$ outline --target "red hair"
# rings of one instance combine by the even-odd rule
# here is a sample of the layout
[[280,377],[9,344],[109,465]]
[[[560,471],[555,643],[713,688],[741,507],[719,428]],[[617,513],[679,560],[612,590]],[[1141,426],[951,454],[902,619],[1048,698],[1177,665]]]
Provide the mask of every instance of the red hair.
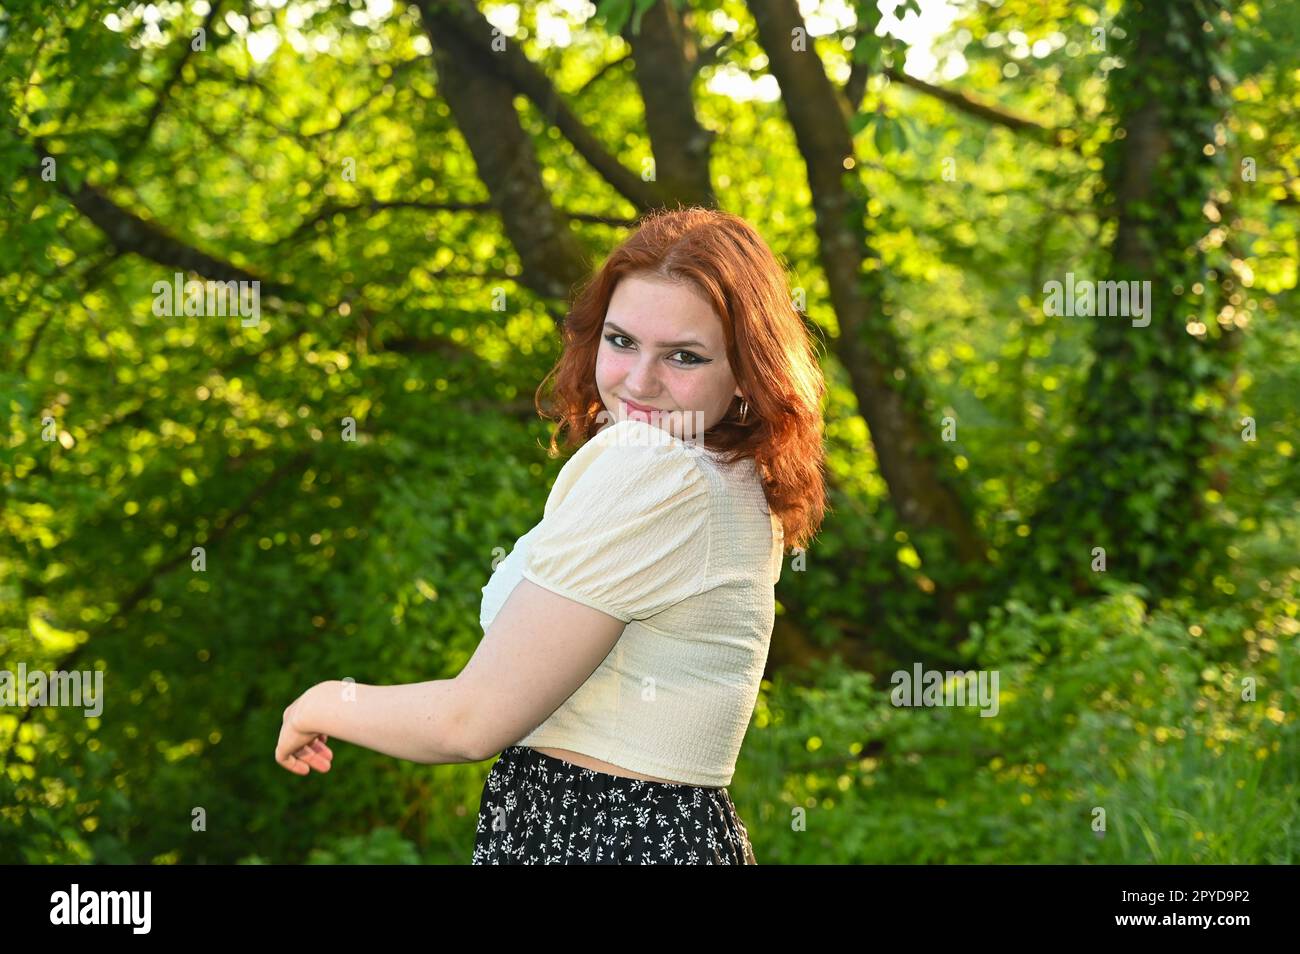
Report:
[[[722,321],[730,367],[749,406],[743,422],[739,418],[740,398],[736,398],[722,420],[703,434],[704,445],[730,461],[754,457],[769,506],[783,523],[786,549],[805,546],[818,530],[825,512],[823,425],[821,407],[826,385],[801,314],[793,307],[785,270],[759,234],[743,218],[714,209],[694,207],[651,212],[639,221],[636,230],[611,253],[597,273],[584,283],[563,323],[563,354],[536,391],[535,405],[541,417],[558,422],[550,437],[549,456],[558,456],[557,436],[567,431],[563,442],[572,451],[585,444],[607,420],[595,381],[595,364],[609,302],[620,279],[632,274],[689,283],[704,295]],[[555,382],[544,407],[542,395],[552,377]]]

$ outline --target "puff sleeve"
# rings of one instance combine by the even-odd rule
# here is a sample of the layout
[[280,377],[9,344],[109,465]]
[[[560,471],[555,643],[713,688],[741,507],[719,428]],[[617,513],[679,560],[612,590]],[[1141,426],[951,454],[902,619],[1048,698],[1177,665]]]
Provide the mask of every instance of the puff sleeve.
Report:
[[649,618],[707,588],[710,549],[709,482],[694,454],[680,445],[618,440],[640,424],[626,421],[595,436],[565,467],[581,468],[577,475],[561,473],[555,488],[565,488],[561,499],[548,499],[545,515],[532,537],[521,575],[538,585],[627,622]]

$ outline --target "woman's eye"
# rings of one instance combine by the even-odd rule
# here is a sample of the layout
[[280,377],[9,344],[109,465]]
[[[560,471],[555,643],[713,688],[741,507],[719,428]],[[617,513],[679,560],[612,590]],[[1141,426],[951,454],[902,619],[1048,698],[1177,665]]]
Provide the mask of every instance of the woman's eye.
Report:
[[[676,363],[686,366],[691,366],[699,364],[708,363],[706,359],[701,358],[691,352],[682,350],[674,353],[675,364]],[[619,344],[618,339],[625,339],[631,341],[624,335],[616,333],[611,333],[604,336],[605,340],[615,347],[621,349],[625,349],[630,346]],[[685,355],[687,359],[680,359],[675,356]]]

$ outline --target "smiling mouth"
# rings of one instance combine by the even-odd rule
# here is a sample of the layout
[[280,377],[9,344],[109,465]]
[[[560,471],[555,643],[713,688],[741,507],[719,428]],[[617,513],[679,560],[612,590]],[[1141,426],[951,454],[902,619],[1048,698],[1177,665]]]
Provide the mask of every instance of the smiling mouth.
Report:
[[658,413],[667,413],[660,409],[638,405],[625,399],[620,399],[624,405],[629,411],[638,412],[645,414]]

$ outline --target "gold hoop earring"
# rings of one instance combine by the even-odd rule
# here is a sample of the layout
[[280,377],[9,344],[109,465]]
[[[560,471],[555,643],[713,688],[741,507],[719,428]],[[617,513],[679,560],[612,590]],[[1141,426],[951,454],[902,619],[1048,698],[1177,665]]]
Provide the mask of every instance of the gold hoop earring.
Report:
[[748,408],[748,402],[742,399],[739,421],[740,423],[744,423],[746,419]]

